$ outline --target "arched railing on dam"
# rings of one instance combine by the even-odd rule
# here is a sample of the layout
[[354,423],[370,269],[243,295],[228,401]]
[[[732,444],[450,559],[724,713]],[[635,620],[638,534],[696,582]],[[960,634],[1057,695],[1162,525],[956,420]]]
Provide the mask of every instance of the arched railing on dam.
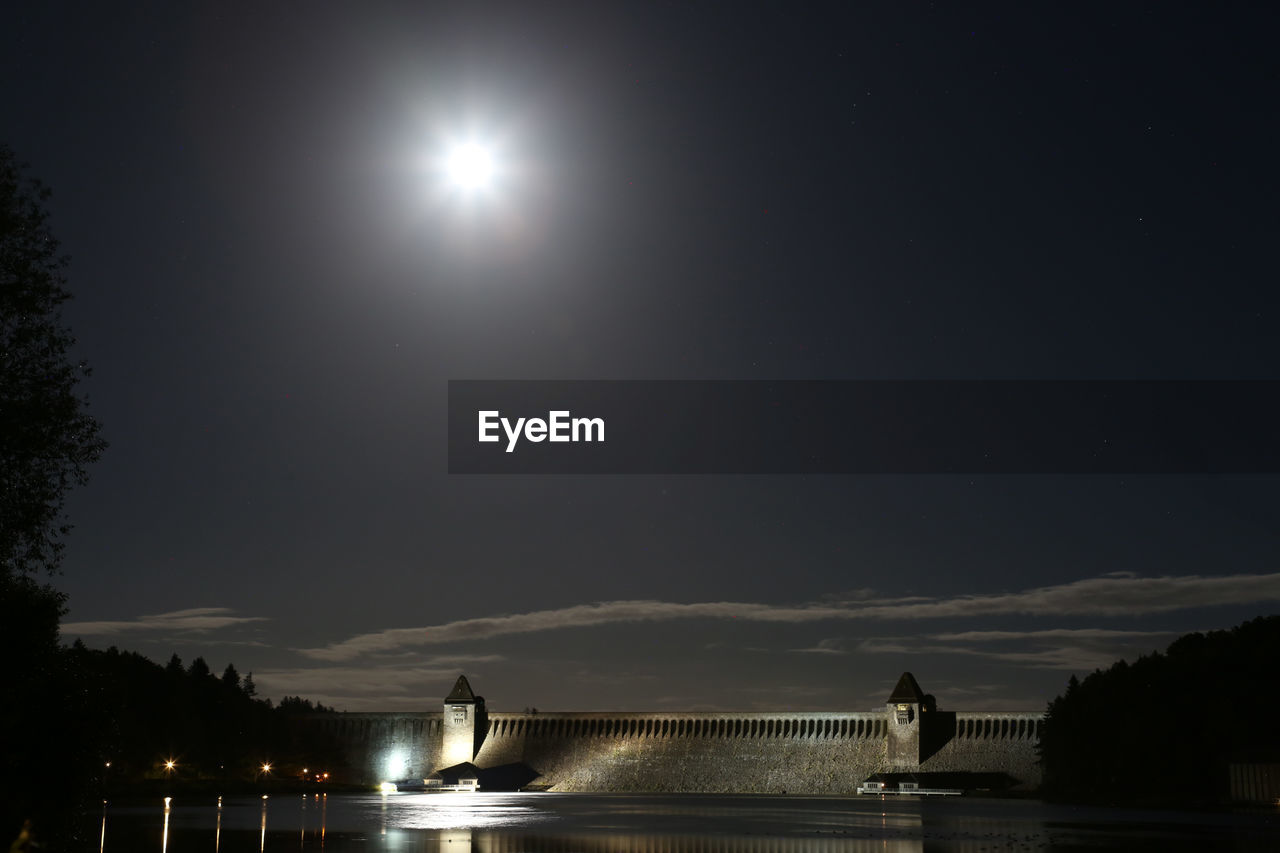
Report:
[[317,725],[334,735],[345,738],[366,738],[384,732],[400,738],[438,738],[442,730],[442,714],[435,714],[342,712],[311,715],[310,719]]
[[487,736],[495,738],[556,739],[574,738],[695,739],[790,739],[821,740],[882,738],[886,736],[886,719],[882,713],[736,714],[701,713],[697,714],[671,714],[659,713],[601,714],[587,713],[512,714],[494,713],[489,715]]
[[1023,740],[1038,741],[1043,731],[1044,714],[1030,713],[957,713],[955,737],[959,739],[976,740]]

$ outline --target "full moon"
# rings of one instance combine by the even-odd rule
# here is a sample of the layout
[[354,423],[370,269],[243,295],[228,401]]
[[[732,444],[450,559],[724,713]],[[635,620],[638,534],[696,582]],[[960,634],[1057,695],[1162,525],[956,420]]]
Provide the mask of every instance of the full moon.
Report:
[[460,189],[473,191],[486,188],[492,180],[494,171],[494,163],[491,154],[481,146],[473,144],[458,146],[449,155],[446,162],[446,172],[451,183]]

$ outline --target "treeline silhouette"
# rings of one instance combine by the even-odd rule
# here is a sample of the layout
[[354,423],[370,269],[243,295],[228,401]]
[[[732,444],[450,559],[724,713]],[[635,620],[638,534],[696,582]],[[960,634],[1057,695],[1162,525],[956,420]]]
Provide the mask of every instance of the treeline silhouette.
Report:
[[1280,615],[1251,620],[1230,630],[1188,634],[1171,643],[1166,652],[1141,657],[1131,664],[1121,661],[1080,681],[1072,675],[1065,693],[1050,702],[1040,747],[1044,776],[1044,795],[1053,799],[1124,804],[1163,804],[1214,805],[1228,800],[1230,763],[1280,763],[1280,725],[1276,723],[1280,699],[1280,680],[1275,673],[1280,654]]
[[184,782],[203,780],[233,784],[254,781],[302,780],[303,768],[333,773],[342,757],[317,727],[306,725],[298,716],[334,710],[298,697],[284,697],[277,708],[269,700],[257,699],[251,673],[242,678],[231,663],[217,677],[199,656],[186,667],[175,653],[164,668],[141,655],[112,648],[103,651],[90,650],[78,641],[67,651],[88,707],[96,708],[102,725],[98,748],[104,785],[117,787],[149,780]]
[[59,622],[65,607],[65,595],[29,577],[0,572],[0,670],[6,677],[0,700],[0,828],[2,844],[11,839],[26,818],[34,819],[45,842],[72,825],[71,817],[94,802],[126,793],[173,794],[195,787],[223,793],[303,785],[302,768],[308,768],[313,786],[315,772],[331,774],[325,783],[340,784],[345,777],[341,751],[307,717],[332,710],[297,697],[284,697],[277,706],[256,696],[251,676],[241,677],[231,664],[216,676],[202,658],[185,665],[175,655],[164,667],[134,652],[90,650],[78,642],[68,647],[59,642]]

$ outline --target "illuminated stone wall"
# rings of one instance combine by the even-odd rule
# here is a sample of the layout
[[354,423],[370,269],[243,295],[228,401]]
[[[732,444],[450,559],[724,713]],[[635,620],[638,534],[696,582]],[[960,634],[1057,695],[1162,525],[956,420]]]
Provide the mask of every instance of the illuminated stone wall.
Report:
[[409,778],[421,778],[440,766],[442,734],[442,713],[337,713],[316,715],[311,719],[342,744],[347,764],[340,781],[375,784],[381,781]]
[[[1019,788],[1038,788],[1040,775],[1035,749],[1042,715],[1031,713],[939,713],[939,729],[926,739],[929,753],[915,768],[889,767],[886,754],[888,727],[894,723],[888,712],[860,713],[741,714],[587,713],[488,714],[481,746],[472,761],[483,769],[521,762],[540,775],[536,783],[558,791],[794,793],[851,794],[859,783],[876,772],[911,770],[922,773],[1004,774]],[[442,765],[443,718],[438,714],[332,714],[316,718],[346,746],[353,781],[371,783],[424,776]]]
[[483,767],[522,762],[541,774],[537,782],[558,791],[782,792],[849,793],[884,762],[884,714],[831,713],[775,714],[556,713],[531,715],[491,714],[488,734],[476,762]]

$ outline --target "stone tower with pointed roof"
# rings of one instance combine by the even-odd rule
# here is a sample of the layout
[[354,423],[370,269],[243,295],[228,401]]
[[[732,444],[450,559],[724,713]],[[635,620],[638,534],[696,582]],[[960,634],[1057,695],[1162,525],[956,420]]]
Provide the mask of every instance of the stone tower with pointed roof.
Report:
[[460,675],[450,693],[444,700],[440,767],[445,768],[473,760],[480,745],[480,735],[486,726],[484,699],[474,694],[465,676]]
[[921,738],[922,729],[929,723],[927,719],[935,710],[933,698],[923,693],[912,673],[904,671],[887,701],[888,709],[888,727],[886,743],[886,757],[889,768],[893,770],[911,770],[918,767],[922,759]]

